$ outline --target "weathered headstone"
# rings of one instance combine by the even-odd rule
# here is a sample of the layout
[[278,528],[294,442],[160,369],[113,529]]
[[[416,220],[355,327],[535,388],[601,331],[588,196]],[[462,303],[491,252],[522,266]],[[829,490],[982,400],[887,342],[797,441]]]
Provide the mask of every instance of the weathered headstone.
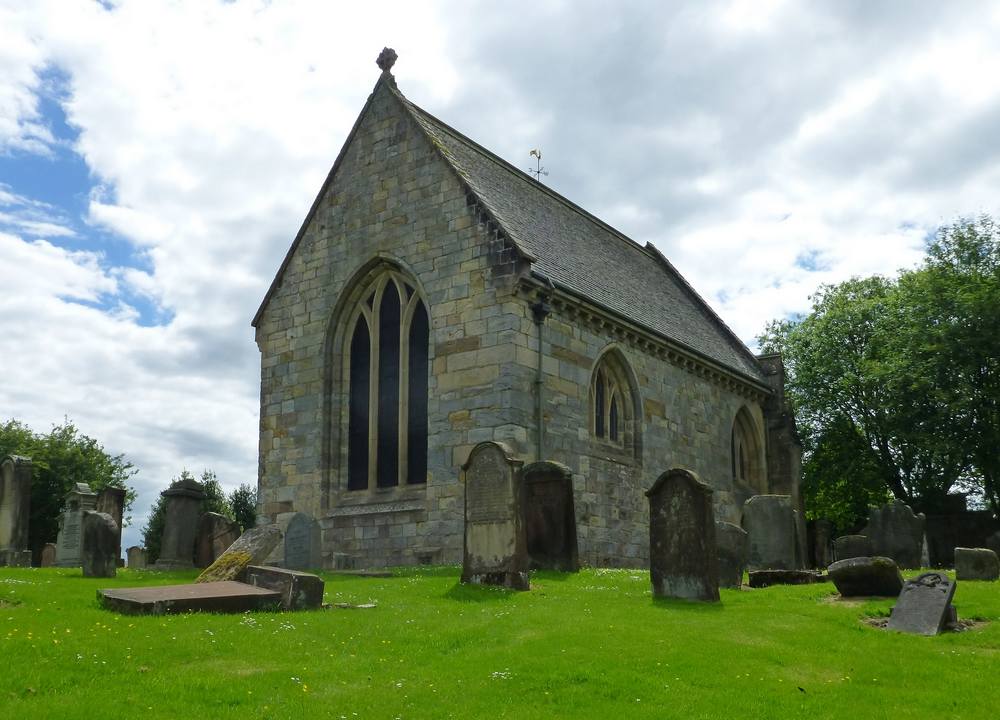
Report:
[[40,557],[40,567],[49,567],[55,565],[56,555],[56,547],[55,543],[46,543],[42,549]]
[[935,635],[942,631],[947,623],[954,615],[951,603],[957,585],[943,573],[928,572],[905,582],[889,619],[888,628],[904,632],[923,635]]
[[646,493],[649,502],[650,544],[650,572],[654,597],[667,597],[705,601],[719,601],[719,570],[716,545],[716,529],[712,499],[713,490],[690,471],[677,468],[663,473]]
[[833,525],[831,521],[823,519],[817,519],[811,523],[812,533],[812,561],[814,567],[823,568],[828,566],[832,561],[831,557]]
[[903,585],[903,579],[898,567],[893,559],[882,557],[854,557],[834,562],[828,568],[828,573],[839,593],[844,597],[875,596],[895,597],[899,595]]
[[126,492],[123,488],[113,487],[109,486],[102,489],[98,492],[96,507],[96,511],[110,515],[115,522],[118,529],[118,537],[116,542],[117,550],[115,558],[121,558],[121,538]]
[[986,538],[985,545],[987,548],[991,549],[1000,556],[1000,531],[997,531]]
[[742,585],[743,574],[746,568],[747,559],[749,548],[749,537],[747,532],[735,524],[722,521],[716,521],[716,539],[719,573],[719,583],[720,587],[739,589]]
[[993,550],[985,548],[969,548],[955,547],[954,561],[956,580],[977,580],[994,581],[1000,579],[1000,562],[997,555]]
[[205,583],[234,580],[249,566],[261,564],[281,541],[283,535],[277,525],[271,524],[252,528],[248,530],[196,579],[196,583]]
[[250,565],[241,576],[241,581],[249,585],[277,591],[281,593],[281,604],[283,609],[290,610],[316,609],[322,606],[324,587],[324,581],[316,575],[284,568]]
[[127,549],[127,565],[129,569],[136,570],[145,570],[147,567],[147,554],[146,549],[138,546],[133,546]]
[[557,462],[543,461],[525,466],[522,471],[525,497],[524,505],[526,541],[531,567],[535,569],[545,569],[574,572],[579,569],[576,521],[571,469]]
[[114,520],[109,514],[92,511],[84,511],[82,521],[82,568],[84,577],[116,577],[119,530]]
[[284,567],[294,570],[316,569],[322,566],[321,553],[321,529],[318,523],[310,516],[302,512],[294,514],[288,523],[284,536]]
[[31,553],[28,546],[28,529],[30,509],[30,496],[32,473],[32,462],[29,458],[13,455],[9,455],[0,459],[0,566],[31,566]]
[[56,560],[55,565],[61,567],[80,567],[82,562],[82,530],[83,512],[95,509],[97,496],[86,483],[76,483],[74,487],[66,496],[62,513],[60,517],[60,528],[57,538]]
[[166,490],[161,493],[167,503],[159,557],[153,567],[158,570],[189,569],[193,567],[194,544],[201,504],[205,497],[204,486],[191,478],[185,477],[176,481]]
[[924,514],[914,514],[911,508],[901,501],[897,500],[880,507],[870,506],[869,511],[869,520],[863,534],[871,540],[873,554],[894,559],[899,567],[909,569],[920,568],[926,521]]
[[796,569],[796,552],[797,542],[795,512],[789,495],[758,495],[752,497],[744,504],[742,525],[749,535],[748,569],[753,570],[779,569],[784,570]]
[[839,561],[857,557],[871,557],[873,554],[871,543],[867,536],[861,535],[847,535],[836,538],[833,544],[835,561]]
[[521,462],[512,458],[503,446],[495,442],[483,442],[474,447],[463,467],[465,482],[465,520],[462,583],[495,585],[521,590],[529,590],[529,565],[524,524],[523,501],[523,485],[520,474]]
[[195,542],[195,567],[204,568],[209,566],[239,538],[241,534],[239,524],[220,514],[212,512],[205,512],[199,518]]

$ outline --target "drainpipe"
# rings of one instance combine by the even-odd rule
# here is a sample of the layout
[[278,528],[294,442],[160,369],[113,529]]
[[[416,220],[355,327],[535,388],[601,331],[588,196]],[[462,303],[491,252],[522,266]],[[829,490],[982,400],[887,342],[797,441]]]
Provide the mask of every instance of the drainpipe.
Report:
[[[551,312],[551,307],[548,302],[548,294],[539,291],[536,302],[531,305],[531,310],[538,329],[538,351],[535,383],[536,397],[536,447],[537,451],[536,460],[541,461],[545,459],[544,446],[543,393],[544,389],[543,368],[543,354],[542,350],[544,334],[544,320]],[[554,290],[552,280],[538,273],[534,273],[547,282],[550,288]]]

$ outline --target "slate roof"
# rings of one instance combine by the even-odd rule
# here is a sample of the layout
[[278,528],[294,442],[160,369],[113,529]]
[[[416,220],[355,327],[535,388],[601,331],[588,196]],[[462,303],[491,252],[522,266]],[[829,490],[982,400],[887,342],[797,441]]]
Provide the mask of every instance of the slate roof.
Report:
[[591,300],[636,323],[742,375],[763,383],[763,372],[750,351],[655,247],[639,245],[592,215],[487,150],[412,103],[393,87],[393,92],[513,242],[532,260],[532,268],[568,291]]

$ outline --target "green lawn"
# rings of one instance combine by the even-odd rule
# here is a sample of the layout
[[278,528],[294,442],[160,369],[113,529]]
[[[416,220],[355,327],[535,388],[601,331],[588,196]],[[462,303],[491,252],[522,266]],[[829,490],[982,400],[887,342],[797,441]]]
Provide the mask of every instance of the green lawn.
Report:
[[973,630],[930,638],[900,635],[866,626],[863,617],[887,613],[891,600],[856,603],[834,601],[831,584],[722,592],[722,603],[715,606],[652,600],[646,571],[587,570],[575,575],[536,573],[532,592],[520,593],[460,586],[458,568],[404,568],[388,579],[326,575],[326,602],[377,603],[377,609],[231,615],[121,616],[99,609],[94,594],[99,587],[176,583],[194,579],[195,573],[120,572],[115,580],[83,579],[79,570],[0,568],[0,717],[5,718],[321,718],[491,718],[495,717],[700,718],[997,718],[1000,708],[1000,583],[960,582],[955,600],[960,617],[989,620]]

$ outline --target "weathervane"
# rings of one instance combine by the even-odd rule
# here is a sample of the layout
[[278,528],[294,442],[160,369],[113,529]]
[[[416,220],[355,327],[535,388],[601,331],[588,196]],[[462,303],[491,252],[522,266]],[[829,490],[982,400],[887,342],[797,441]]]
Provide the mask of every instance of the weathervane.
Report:
[[529,154],[530,157],[536,157],[536,167],[533,169],[529,167],[528,172],[535,176],[536,181],[540,181],[540,176],[547,176],[549,173],[540,165],[542,156],[541,150],[536,149],[532,149]]

